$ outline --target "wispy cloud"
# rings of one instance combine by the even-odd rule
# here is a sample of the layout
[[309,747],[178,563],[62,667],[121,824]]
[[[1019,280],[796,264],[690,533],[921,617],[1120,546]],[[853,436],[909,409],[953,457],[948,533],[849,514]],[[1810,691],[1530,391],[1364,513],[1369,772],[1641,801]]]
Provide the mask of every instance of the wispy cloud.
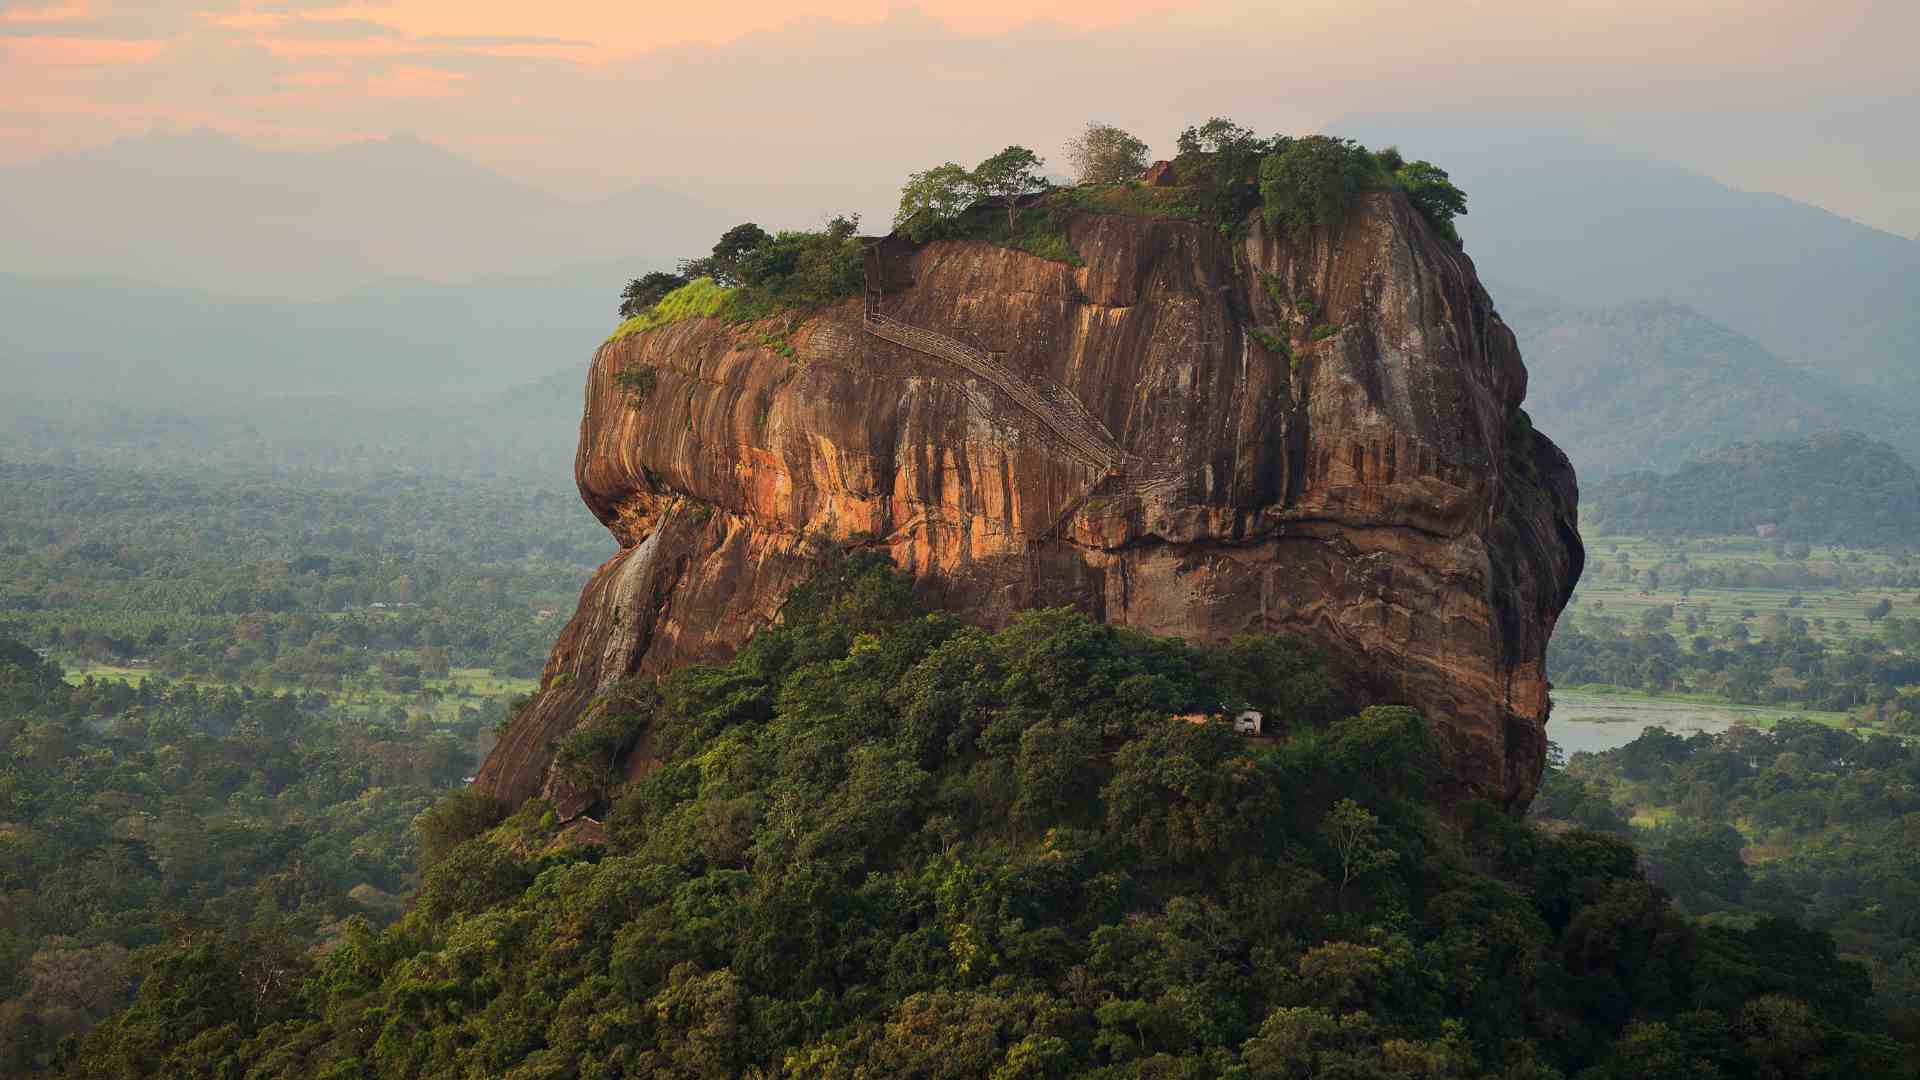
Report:
[[277,38],[319,41],[395,40],[407,37],[401,30],[375,21],[357,18],[294,18],[281,21],[265,32]]
[[[1307,130],[1354,111],[1528,112],[1561,126],[1601,128],[1747,187],[1772,187],[1908,233],[1920,228],[1920,149],[1892,138],[1920,91],[1910,43],[1920,37],[1920,5],[1871,0],[1737,4],[1724,0],[1485,0],[1468,7],[1379,0],[1227,0],[1175,5],[1155,0],[1075,0],[1042,6],[1023,0],[740,0],[728,5],[661,5],[639,17],[631,0],[562,0],[546,5],[463,0],[65,0],[55,5],[0,0],[0,102],[32,102],[0,130],[0,159],[17,160],[144,130],[173,118],[230,131],[299,130],[318,143],[398,128],[418,130],[520,177],[596,193],[649,175],[706,184],[764,177],[807,211],[879,204],[903,173],[942,160],[975,158],[1014,140],[1051,148],[1094,115],[1124,124],[1166,152],[1180,126],[1220,113],[1267,130]],[[1872,153],[1834,154],[1831,131],[1859,131]]]
[[429,35],[416,38],[421,44],[464,47],[557,46],[573,47],[589,47],[592,43],[583,39],[564,38],[540,35],[508,34],[454,34],[450,35]]

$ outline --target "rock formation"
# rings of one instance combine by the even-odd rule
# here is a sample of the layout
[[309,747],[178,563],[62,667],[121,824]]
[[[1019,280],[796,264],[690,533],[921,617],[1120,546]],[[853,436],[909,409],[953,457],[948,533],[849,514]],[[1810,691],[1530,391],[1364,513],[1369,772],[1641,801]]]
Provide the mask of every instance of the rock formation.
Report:
[[[1546,642],[1583,566],[1570,463],[1520,410],[1527,377],[1515,344],[1464,254],[1438,237],[1398,193],[1363,195],[1342,227],[1278,236],[1255,219],[1237,239],[1200,224],[1080,211],[1065,222],[1079,268],[977,241],[881,242],[869,257],[869,294],[794,322],[682,321],[607,342],[590,367],[576,469],[581,495],[622,547],[591,579],[545,670],[541,690],[485,762],[478,783],[510,803],[547,791],[551,743],[575,725],[595,691],[621,676],[727,656],[769,619],[827,545],[876,547],[916,577],[931,603],[990,625],[1028,607],[1071,604],[1104,620],[1196,640],[1266,629],[1313,642],[1372,700],[1416,704],[1445,734],[1456,773],[1448,788],[1523,807],[1540,778],[1547,720]],[[637,364],[658,375],[643,402],[629,400],[614,375]]]

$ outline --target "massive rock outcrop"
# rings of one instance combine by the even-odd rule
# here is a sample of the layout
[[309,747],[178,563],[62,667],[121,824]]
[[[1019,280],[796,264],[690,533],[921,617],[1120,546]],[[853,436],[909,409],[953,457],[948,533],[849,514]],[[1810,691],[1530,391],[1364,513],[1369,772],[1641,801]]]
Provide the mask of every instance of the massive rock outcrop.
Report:
[[[1547,640],[1582,568],[1572,467],[1520,410],[1527,378],[1516,347],[1465,255],[1435,235],[1399,194],[1364,195],[1341,227],[1279,236],[1256,221],[1235,240],[1196,223],[1077,212],[1065,224],[1080,268],[980,242],[882,243],[869,255],[869,295],[797,321],[736,326],[712,319],[677,322],[604,344],[589,373],[576,473],[584,500],[622,545],[590,582],[551,656],[540,691],[485,762],[478,783],[514,803],[547,787],[551,744],[578,721],[595,691],[621,676],[725,657],[771,618],[826,545],[882,549],[940,606],[989,625],[1031,606],[1071,604],[1107,621],[1200,640],[1264,628],[1314,642],[1373,700],[1414,703],[1446,733],[1456,771],[1449,788],[1523,806],[1537,784],[1545,749]],[[632,405],[613,377],[639,364],[658,375],[644,402]]]

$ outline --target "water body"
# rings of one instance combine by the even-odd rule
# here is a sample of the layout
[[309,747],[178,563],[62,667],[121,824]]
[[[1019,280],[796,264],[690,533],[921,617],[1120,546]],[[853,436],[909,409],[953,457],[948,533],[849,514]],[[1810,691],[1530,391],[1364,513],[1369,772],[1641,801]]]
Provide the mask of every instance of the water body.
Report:
[[1795,710],[1559,690],[1553,693],[1553,708],[1546,735],[1569,755],[1581,751],[1602,752],[1630,743],[1649,727],[1660,726],[1684,737],[1699,732],[1714,734],[1727,730],[1740,722],[1761,725],[1786,716],[1803,715]]

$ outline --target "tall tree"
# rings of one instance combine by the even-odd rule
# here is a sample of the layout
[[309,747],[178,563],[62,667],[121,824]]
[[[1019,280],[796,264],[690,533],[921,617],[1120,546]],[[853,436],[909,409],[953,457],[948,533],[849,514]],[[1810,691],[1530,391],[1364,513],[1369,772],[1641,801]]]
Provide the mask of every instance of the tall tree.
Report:
[[979,164],[971,174],[975,183],[983,195],[1004,197],[1010,230],[1016,225],[1018,212],[1017,196],[1048,186],[1039,170],[1045,161],[1025,147],[1015,145],[1008,147]]
[[1345,911],[1345,889],[1358,878],[1393,865],[1400,854],[1381,837],[1381,826],[1377,817],[1352,799],[1341,798],[1322,820],[1321,832],[1333,848],[1340,866],[1340,876],[1336,893],[1341,909]]
[[972,205],[980,193],[973,175],[956,163],[947,162],[928,170],[911,174],[902,189],[900,202],[894,218],[894,227],[905,230],[915,240],[925,239],[955,219]]
[[1084,132],[1067,141],[1067,156],[1075,170],[1076,179],[1082,183],[1111,183],[1135,179],[1146,168],[1148,147],[1145,142],[1115,126],[1098,122],[1089,122]]
[[663,297],[687,282],[687,278],[681,274],[663,271],[653,271],[640,278],[631,280],[621,294],[620,317],[624,319],[636,316],[650,309]]
[[681,275],[689,279],[705,276],[724,286],[734,287],[745,283],[745,268],[751,257],[774,239],[754,222],[738,224],[726,231],[714,245],[709,256],[684,262],[680,268]]

